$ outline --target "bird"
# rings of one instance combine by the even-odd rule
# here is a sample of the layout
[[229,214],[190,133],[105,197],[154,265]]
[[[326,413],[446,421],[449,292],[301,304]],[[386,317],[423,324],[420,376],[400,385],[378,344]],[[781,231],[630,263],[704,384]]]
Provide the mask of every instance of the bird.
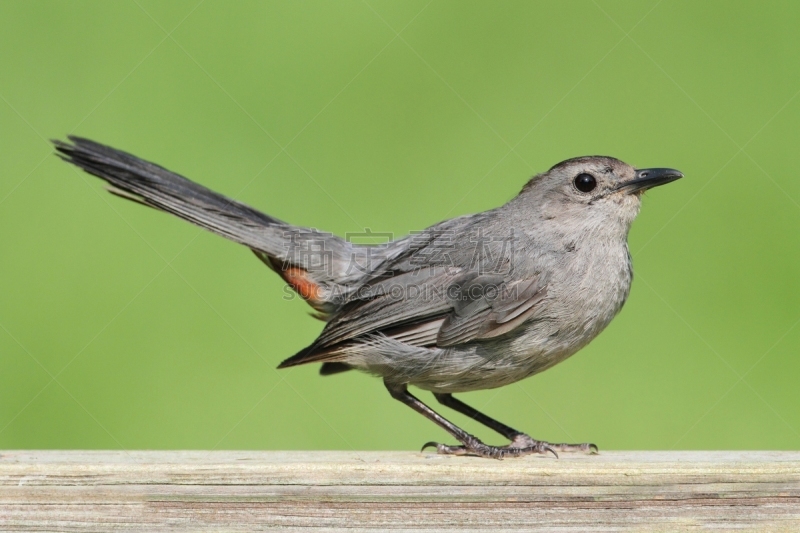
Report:
[[[576,353],[598,335],[621,310],[629,294],[634,272],[627,237],[646,190],[683,178],[682,172],[669,168],[636,168],[610,156],[585,156],[568,159],[529,179],[518,194],[501,206],[483,212],[456,217],[380,245],[359,244],[321,230],[292,225],[218,193],[149,161],[82,137],[68,136],[66,141],[52,141],[60,158],[105,181],[109,192],[182,219],[245,246],[313,308],[313,315],[326,323],[313,343],[279,364],[278,369],[317,362],[323,376],[357,369],[382,379],[389,394],[439,426],[459,443],[427,442],[422,449],[434,448],[438,454],[475,456],[496,459],[563,452],[598,453],[594,443],[554,443],[536,439],[474,409],[452,394],[505,386],[544,371]],[[509,443],[490,446],[442,416],[407,390],[409,386],[431,392],[438,402],[497,432]]]

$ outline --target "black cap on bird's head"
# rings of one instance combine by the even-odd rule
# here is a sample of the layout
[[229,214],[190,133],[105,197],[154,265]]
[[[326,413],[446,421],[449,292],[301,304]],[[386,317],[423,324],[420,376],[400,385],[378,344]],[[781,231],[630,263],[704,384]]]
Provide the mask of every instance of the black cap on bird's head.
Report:
[[628,227],[638,213],[641,195],[645,190],[677,180],[683,176],[681,172],[668,168],[638,169],[616,158],[605,156],[583,156],[562,161],[545,172],[534,177],[525,185],[518,198],[527,208],[540,211],[544,219],[551,220],[555,219],[563,223],[570,220],[584,220],[601,226],[607,221],[617,220],[623,222],[622,227]]
[[547,187],[547,182],[553,186],[562,185],[572,192],[582,194],[585,198],[594,200],[618,192],[630,194],[639,192],[677,180],[684,176],[680,171],[669,168],[659,168],[637,169],[613,157],[596,155],[577,157],[562,161],[550,168],[546,173],[540,174],[531,179],[523,189],[523,192],[532,188]]

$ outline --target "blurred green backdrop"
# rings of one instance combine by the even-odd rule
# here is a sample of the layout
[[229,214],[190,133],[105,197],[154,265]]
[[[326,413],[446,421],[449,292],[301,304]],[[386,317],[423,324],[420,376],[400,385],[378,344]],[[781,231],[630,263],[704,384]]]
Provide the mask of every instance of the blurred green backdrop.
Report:
[[[323,324],[308,317],[304,302],[283,300],[283,284],[247,250],[171,217],[107,195],[99,181],[58,161],[47,139],[75,132],[145,157],[285,220],[342,234],[368,228],[401,235],[450,217],[491,208],[514,196],[529,176],[573,155],[609,154],[638,166],[675,166],[687,178],[648,194],[630,239],[637,274],[624,311],[595,342],[565,363],[514,386],[462,395],[466,401],[537,437],[555,441],[594,441],[603,449],[797,449],[800,445],[800,305],[800,182],[797,178],[800,113],[800,2],[705,1],[458,2],[454,1],[250,2],[133,0],[129,1],[2,1],[0,10],[0,448],[417,449],[424,441],[447,437],[431,423],[389,397],[379,380],[353,372],[321,379],[315,365],[276,372],[276,364],[313,340]],[[496,436],[442,407],[442,413],[492,442]]]

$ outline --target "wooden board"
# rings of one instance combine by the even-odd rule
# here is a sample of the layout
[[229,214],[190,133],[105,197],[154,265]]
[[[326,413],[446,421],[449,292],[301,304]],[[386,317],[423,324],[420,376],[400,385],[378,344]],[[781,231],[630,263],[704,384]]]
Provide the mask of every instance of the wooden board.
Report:
[[800,531],[800,452],[605,452],[595,456],[562,454],[562,459],[537,456],[502,461],[406,452],[274,452],[10,451],[0,452],[0,531],[259,531],[277,528],[326,530],[503,531],[637,531],[746,530]]

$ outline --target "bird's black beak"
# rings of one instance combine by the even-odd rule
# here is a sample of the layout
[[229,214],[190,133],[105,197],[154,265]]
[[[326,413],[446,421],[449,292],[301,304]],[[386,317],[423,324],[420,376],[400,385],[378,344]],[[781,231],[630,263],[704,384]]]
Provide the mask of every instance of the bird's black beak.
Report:
[[623,191],[629,194],[646,190],[651,188],[669,183],[683,177],[683,174],[678,170],[667,168],[638,169],[633,179],[619,184],[616,188],[617,191]]

